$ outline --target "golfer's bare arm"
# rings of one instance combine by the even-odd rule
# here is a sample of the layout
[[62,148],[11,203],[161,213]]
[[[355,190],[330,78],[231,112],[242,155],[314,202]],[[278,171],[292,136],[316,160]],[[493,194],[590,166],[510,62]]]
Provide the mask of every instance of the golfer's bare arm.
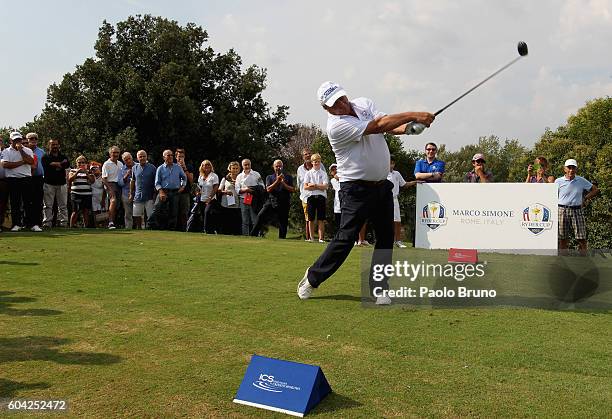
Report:
[[386,115],[375,119],[369,122],[364,132],[365,135],[370,134],[388,133],[400,135],[405,133],[406,123],[413,122],[421,123],[428,128],[435,118],[435,115],[425,112],[404,112],[402,113]]

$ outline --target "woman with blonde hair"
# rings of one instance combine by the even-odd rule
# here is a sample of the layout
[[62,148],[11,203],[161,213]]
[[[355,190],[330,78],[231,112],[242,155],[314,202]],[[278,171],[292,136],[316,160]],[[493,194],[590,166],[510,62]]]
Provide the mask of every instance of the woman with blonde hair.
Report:
[[199,168],[198,187],[198,191],[196,194],[198,201],[197,205],[192,210],[192,217],[198,213],[201,214],[203,221],[203,226],[202,231],[206,233],[214,233],[217,229],[215,225],[214,226],[212,211],[214,207],[213,205],[217,203],[216,196],[217,190],[219,186],[219,181],[218,177],[214,172],[214,168],[210,160],[203,160]]

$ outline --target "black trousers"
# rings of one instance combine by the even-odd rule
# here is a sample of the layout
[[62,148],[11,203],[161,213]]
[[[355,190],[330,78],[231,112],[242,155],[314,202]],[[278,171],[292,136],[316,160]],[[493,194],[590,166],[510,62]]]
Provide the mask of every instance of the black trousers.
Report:
[[214,233],[219,231],[217,213],[219,212],[215,207],[217,204],[213,202],[209,204],[199,201],[192,208],[190,212],[190,216],[187,222],[187,232],[193,232],[197,230],[192,226],[199,224],[194,221],[197,219],[201,220],[201,231],[210,234]]
[[4,220],[6,211],[9,198],[9,186],[8,182],[5,177],[0,180],[0,228],[1,230]]
[[17,225],[23,227],[23,226],[30,227],[36,225],[36,210],[32,204],[32,196],[33,192],[32,181],[32,177],[28,176],[29,177],[16,178],[12,177],[6,178],[9,186],[9,192],[11,209],[12,227]]
[[250,236],[258,236],[262,227],[267,223],[272,216],[276,213],[279,224],[279,238],[284,239],[286,238],[288,227],[289,207],[289,203],[279,204],[275,206],[269,199],[259,212],[257,217],[257,221],[250,232]]
[[240,207],[230,208],[226,207],[222,207],[221,214],[222,233],[226,235],[242,235],[242,220],[241,211]]
[[[336,234],[323,253],[308,270],[308,280],[313,287],[317,287],[336,272],[348,256],[353,247],[361,228],[367,220],[373,225],[376,236],[376,243],[370,266],[378,264],[391,264],[394,234],[392,183],[384,180],[380,185],[371,186],[356,182],[342,182],[340,191],[341,209],[341,215],[340,226]],[[371,267],[369,278],[370,292],[375,287],[381,287],[388,290],[388,282],[386,278],[378,282],[373,280]]]
[[42,226],[43,216],[43,207],[44,185],[44,176],[32,176],[32,186],[31,205],[33,206],[35,213],[34,224],[37,225]]
[[177,228],[178,206],[178,196],[177,189],[171,189],[173,190],[166,189],[167,197],[165,201],[162,201],[159,194],[157,195],[154,206],[153,213],[149,220],[149,228],[157,230],[174,230]]

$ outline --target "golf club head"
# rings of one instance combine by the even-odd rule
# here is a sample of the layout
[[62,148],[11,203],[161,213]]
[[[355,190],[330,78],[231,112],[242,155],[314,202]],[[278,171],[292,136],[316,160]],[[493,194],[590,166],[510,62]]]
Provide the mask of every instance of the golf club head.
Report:
[[407,124],[407,126],[405,132],[406,135],[418,135],[422,133],[425,129],[426,128],[424,124],[419,123],[412,121]]
[[518,44],[518,52],[520,56],[524,56],[528,55],[528,49],[527,45],[524,41],[520,41]]

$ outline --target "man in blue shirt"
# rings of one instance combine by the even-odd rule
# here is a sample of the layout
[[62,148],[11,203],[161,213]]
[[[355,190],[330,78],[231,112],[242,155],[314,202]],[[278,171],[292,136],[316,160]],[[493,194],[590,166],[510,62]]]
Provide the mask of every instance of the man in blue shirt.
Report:
[[163,155],[164,163],[157,168],[155,179],[155,188],[158,192],[150,222],[150,228],[159,229],[168,229],[173,230],[177,228],[178,206],[178,195],[184,190],[187,183],[187,178],[182,168],[178,164],[174,164],[174,158],[171,150],[164,150]]
[[[129,201],[133,203],[133,220],[135,228],[140,229],[142,224],[142,219],[146,213],[147,218],[151,217],[154,208],[155,188],[156,167],[147,160],[148,157],[146,151],[142,150],[137,152],[138,164],[133,166],[130,187]],[[146,225],[148,228],[148,219]]]
[[430,142],[425,145],[426,157],[427,158],[418,160],[415,165],[414,173],[416,180],[419,180],[427,182],[442,182],[443,177],[445,170],[445,162],[436,159],[437,147],[435,143]]
[[[579,244],[579,248],[583,253],[587,248],[587,237],[586,224],[583,211],[583,207],[587,205],[593,197],[599,193],[598,188],[590,182],[584,178],[576,175],[577,167],[577,163],[575,159],[567,159],[564,164],[564,169],[565,175],[555,180],[555,184],[559,186],[558,193],[559,200],[558,203],[559,210],[558,229],[559,249],[568,249],[569,230],[573,229],[574,235]],[[586,195],[583,194],[588,191]]]

